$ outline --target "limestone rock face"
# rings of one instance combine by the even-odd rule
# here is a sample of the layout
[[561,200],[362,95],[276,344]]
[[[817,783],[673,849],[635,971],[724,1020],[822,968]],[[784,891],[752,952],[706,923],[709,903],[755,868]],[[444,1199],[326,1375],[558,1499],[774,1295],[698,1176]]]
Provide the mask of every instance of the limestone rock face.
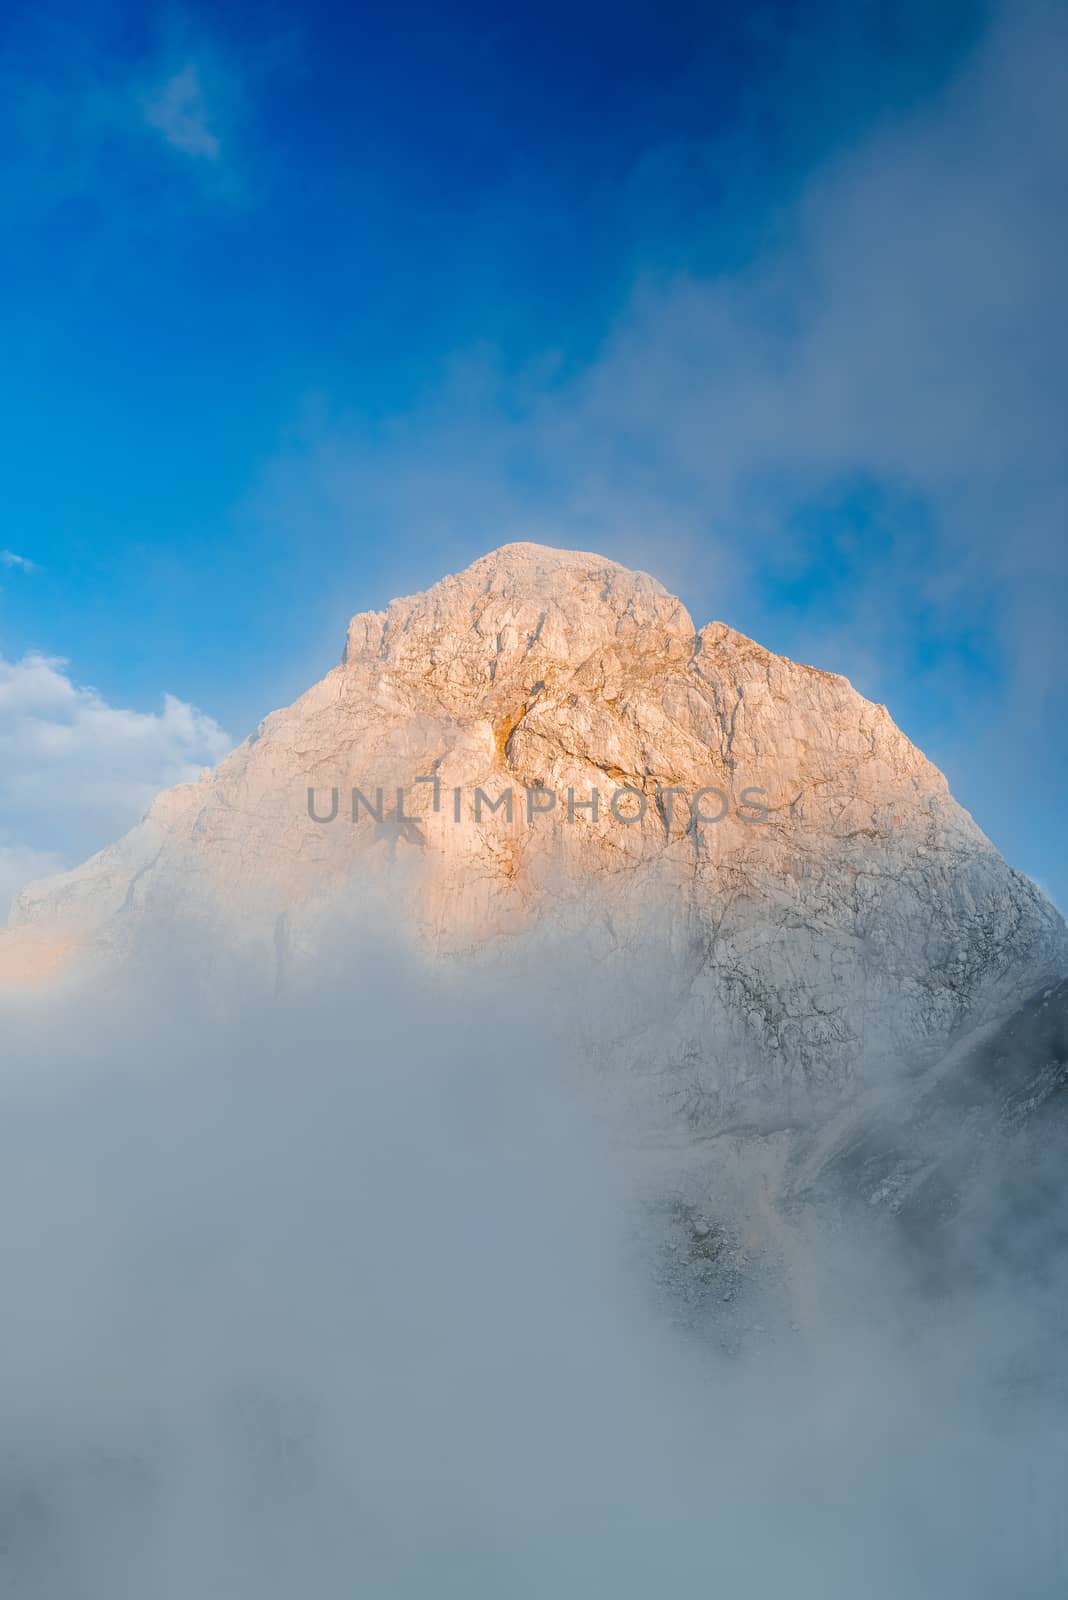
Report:
[[274,713],[212,774],[162,795],[137,829],[79,869],[22,891],[7,939],[117,946],[154,910],[209,911],[268,948],[309,949],[323,904],[395,876],[406,918],[437,951],[478,950],[555,925],[586,928],[590,949],[641,970],[649,953],[664,964],[654,983],[619,982],[618,1037],[632,1053],[653,1030],[692,1117],[717,1116],[755,1084],[833,1085],[885,1055],[938,1047],[962,1027],[1011,1009],[1025,993],[1068,970],[1068,937],[1062,920],[1029,880],[1011,869],[882,707],[861,698],[843,678],[778,657],[719,622],[696,630],[684,607],[653,579],[595,555],[516,543],[495,551],[424,593],[353,617],[341,663],[291,707]]

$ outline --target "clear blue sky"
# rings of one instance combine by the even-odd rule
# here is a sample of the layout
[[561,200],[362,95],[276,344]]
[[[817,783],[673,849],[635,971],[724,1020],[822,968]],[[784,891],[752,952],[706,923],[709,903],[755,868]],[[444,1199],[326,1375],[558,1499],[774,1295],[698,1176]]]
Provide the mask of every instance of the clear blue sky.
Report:
[[[3,436],[6,511],[0,583],[0,653],[9,664],[40,651],[108,706],[155,715],[166,692],[201,708],[237,738],[333,664],[349,614],[424,585],[510,537],[582,545],[648,568],[683,595],[699,623],[720,616],[778,650],[842,671],[894,713],[1012,860],[1068,902],[1063,800],[1065,463],[1058,412],[1065,400],[1064,126],[1054,68],[1066,42],[1062,8],[958,3],[519,5],[243,5],[203,8],[73,1],[8,5],[0,25],[5,190]],[[26,810],[0,819],[0,846],[19,847]],[[39,846],[69,856],[56,824]]]

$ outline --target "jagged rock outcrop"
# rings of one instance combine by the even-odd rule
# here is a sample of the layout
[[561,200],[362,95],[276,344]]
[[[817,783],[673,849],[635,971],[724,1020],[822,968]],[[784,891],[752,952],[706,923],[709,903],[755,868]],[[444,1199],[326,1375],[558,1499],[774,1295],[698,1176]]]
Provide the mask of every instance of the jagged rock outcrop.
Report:
[[521,544],[505,546],[422,594],[353,618],[341,663],[288,709],[275,712],[212,774],[162,795],[137,829],[74,872],[26,888],[15,903],[7,960],[32,947],[121,945],[143,918],[163,909],[227,920],[270,952],[308,948],[325,902],[396,871],[409,918],[439,951],[475,948],[549,923],[585,927],[596,950],[638,964],[648,919],[656,921],[656,983],[620,983],[616,1038],[636,1055],[651,1036],[689,1117],[713,1119],[763,1085],[794,1086],[802,1096],[889,1056],[934,1049],[1068,969],[1066,927],[1030,881],[1009,867],[883,708],[862,698],[844,678],[778,657],[719,622],[696,630],[684,607],[651,578],[594,555]]

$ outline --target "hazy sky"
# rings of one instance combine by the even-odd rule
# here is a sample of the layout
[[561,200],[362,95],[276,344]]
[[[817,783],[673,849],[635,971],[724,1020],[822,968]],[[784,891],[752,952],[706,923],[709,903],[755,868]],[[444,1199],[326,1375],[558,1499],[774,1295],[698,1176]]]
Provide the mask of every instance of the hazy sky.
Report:
[[495,5],[160,7],[70,2],[7,6],[0,26],[6,222],[3,382],[6,526],[0,536],[0,888],[86,852],[135,819],[153,787],[189,774],[334,663],[350,613],[430,583],[496,544],[521,537],[594,549],[657,573],[703,621],[721,617],[779,651],[846,673],[925,749],[1008,857],[1068,904],[1064,811],[1066,527],[1065,9],[1026,1],[1000,9],[959,3]]

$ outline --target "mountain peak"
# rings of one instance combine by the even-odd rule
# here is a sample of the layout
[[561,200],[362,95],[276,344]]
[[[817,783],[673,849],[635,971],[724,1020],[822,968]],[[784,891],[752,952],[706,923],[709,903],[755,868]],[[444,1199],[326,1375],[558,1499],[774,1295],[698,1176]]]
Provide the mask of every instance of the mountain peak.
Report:
[[[167,792],[126,838],[75,871],[25,889],[16,901],[7,957],[42,947],[129,949],[149,915],[218,923],[288,971],[290,949],[315,950],[325,908],[386,878],[411,925],[438,949],[490,948],[497,937],[539,927],[588,926],[599,946],[641,948],[650,906],[668,907],[668,932],[656,946],[670,969],[659,1025],[668,1048],[694,1067],[697,1102],[714,1081],[720,1109],[751,1084],[835,1084],[880,1054],[910,1055],[1003,1008],[1068,967],[1068,937],[1060,917],[1029,881],[1012,871],[885,710],[861,697],[844,678],[792,663],[718,622],[697,631],[684,606],[653,578],[591,553],[511,543],[424,591],[352,618],[343,661],[290,707],[274,713],[205,780]],[[621,996],[621,1026],[636,1048],[645,1024]]]
[[459,573],[445,577],[423,593],[394,600],[384,612],[360,612],[350,623],[342,662],[380,660],[394,668],[477,689],[497,684],[498,675],[514,671],[531,685],[554,667],[574,666],[599,648],[616,645],[634,652],[663,648],[666,640],[674,654],[693,651],[696,631],[686,608],[655,579],[596,554],[527,543],[511,543],[490,552]]

